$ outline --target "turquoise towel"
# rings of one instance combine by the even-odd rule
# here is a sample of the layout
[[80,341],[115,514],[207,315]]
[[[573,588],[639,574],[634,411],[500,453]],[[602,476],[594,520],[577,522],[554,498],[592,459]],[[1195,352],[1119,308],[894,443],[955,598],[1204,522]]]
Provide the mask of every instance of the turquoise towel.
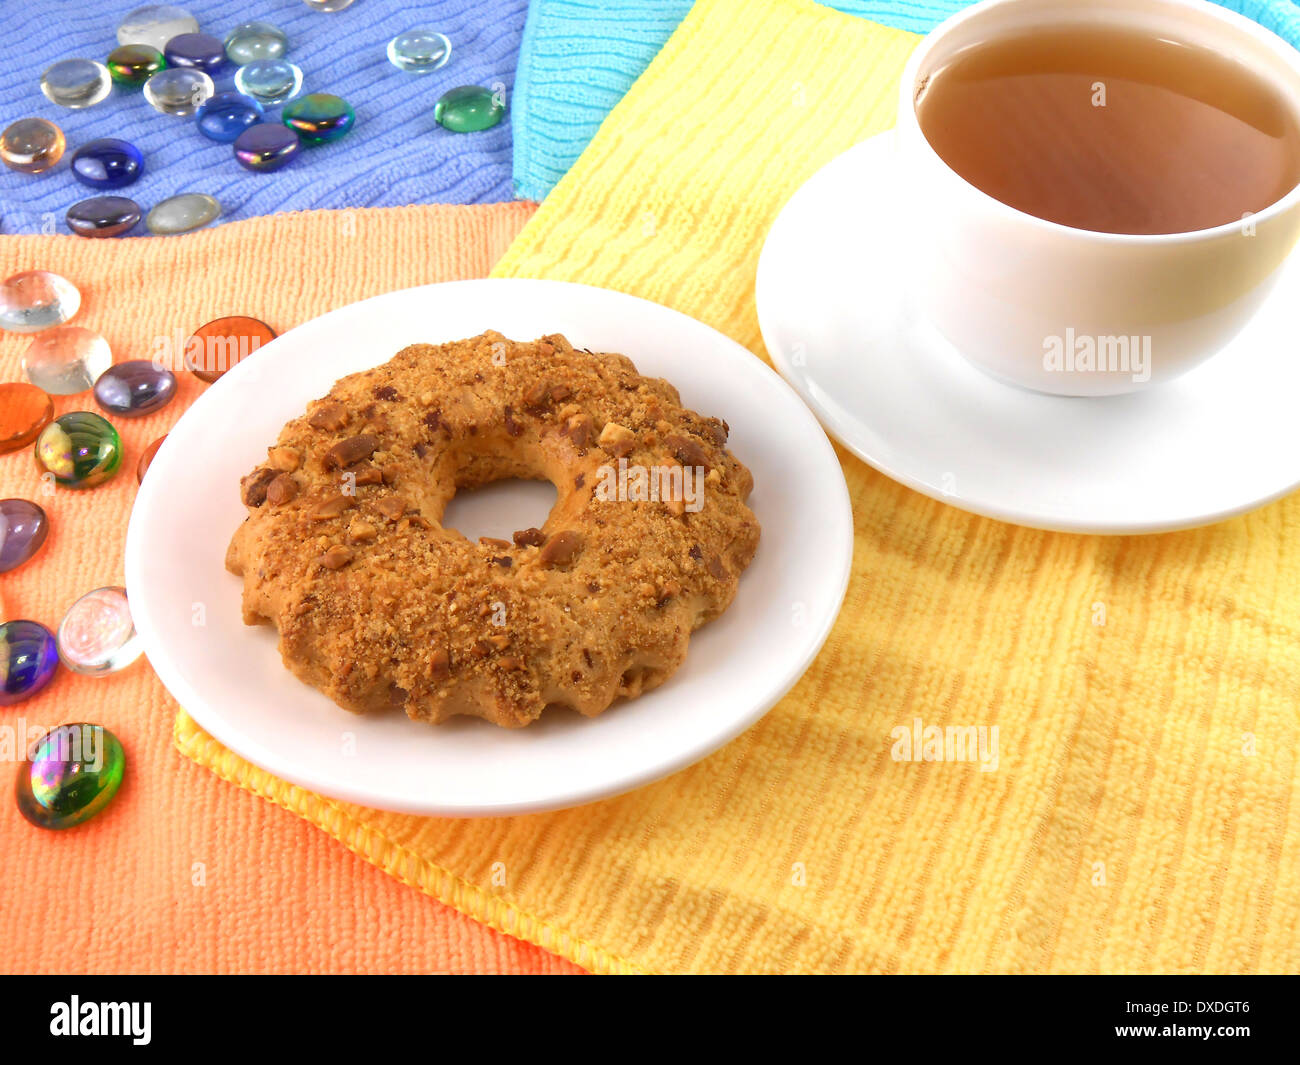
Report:
[[[522,40],[513,101],[514,142],[513,171],[515,195],[525,199],[543,200],[585,148],[608,113],[647,66],[691,7],[692,0],[532,0]],[[840,0],[827,6],[907,31],[922,33],[968,4],[969,0]],[[1290,0],[1218,0],[1222,5],[1241,12],[1300,48],[1300,9]]]

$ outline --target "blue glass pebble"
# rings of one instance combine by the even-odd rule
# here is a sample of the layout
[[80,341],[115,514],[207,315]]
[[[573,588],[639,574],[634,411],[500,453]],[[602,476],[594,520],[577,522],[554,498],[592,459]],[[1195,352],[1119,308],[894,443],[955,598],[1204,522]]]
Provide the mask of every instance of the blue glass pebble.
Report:
[[260,123],[245,130],[234,142],[234,153],[240,165],[253,172],[269,172],[277,170],[288,164],[299,153],[301,145],[298,135],[292,130],[282,125],[271,123]]
[[67,210],[65,219],[69,229],[78,236],[90,238],[105,238],[118,236],[129,231],[140,220],[142,213],[140,206],[129,198],[117,196],[102,196],[79,201]]
[[52,633],[41,624],[28,620],[16,620],[0,624],[0,706],[14,705],[34,695],[47,685],[55,673],[58,662],[57,643]]
[[199,131],[212,140],[224,143],[231,143],[246,129],[260,121],[264,113],[264,108],[257,100],[239,92],[222,92],[211,97],[200,106],[197,113],[197,120]]
[[164,55],[168,65],[172,67],[193,68],[211,74],[217,73],[226,65],[227,59],[223,41],[211,35],[200,33],[186,33],[170,38],[164,49]]
[[48,520],[43,508],[25,499],[11,498],[0,500],[0,574],[15,569],[33,557],[45,542],[49,529]]
[[301,91],[303,78],[302,69],[285,59],[267,59],[254,61],[240,67],[236,72],[234,82],[237,91],[252,97],[265,106],[275,106],[283,103],[297,95]]
[[169,370],[155,366],[150,359],[138,359],[114,364],[102,373],[95,382],[93,391],[97,404],[108,413],[127,418],[141,417],[156,412],[172,400],[176,394],[177,384],[174,374]]
[[116,189],[132,184],[144,173],[144,158],[139,149],[129,142],[115,138],[100,138],[86,143],[74,152],[71,161],[72,171],[77,180],[90,187],[100,189]]

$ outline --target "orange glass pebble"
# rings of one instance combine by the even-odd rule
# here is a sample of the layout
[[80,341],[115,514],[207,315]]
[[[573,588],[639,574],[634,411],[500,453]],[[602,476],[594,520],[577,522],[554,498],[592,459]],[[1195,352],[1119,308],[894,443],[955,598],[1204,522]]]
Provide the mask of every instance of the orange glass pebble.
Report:
[[2,383],[0,387],[0,454],[16,451],[31,445],[53,417],[54,409],[52,400],[43,390],[29,383]]
[[151,443],[142,455],[137,466],[137,484],[142,483],[148,469],[162,444],[166,438],[166,433],[164,436],[160,437]]
[[213,382],[224,373],[278,335],[268,325],[254,318],[242,316],[231,316],[217,319],[202,325],[188,340],[185,351],[185,366],[202,381]]
[[20,119],[6,127],[0,135],[0,161],[13,170],[33,174],[45,171],[56,165],[63,156],[66,146],[65,134],[57,125],[45,119],[30,117]]

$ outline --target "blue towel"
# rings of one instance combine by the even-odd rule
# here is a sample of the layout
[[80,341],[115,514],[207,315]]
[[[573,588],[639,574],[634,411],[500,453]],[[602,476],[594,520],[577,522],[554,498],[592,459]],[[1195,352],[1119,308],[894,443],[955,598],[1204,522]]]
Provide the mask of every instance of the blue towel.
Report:
[[[107,101],[83,110],[68,110],[48,102],[39,89],[41,71],[60,58],[85,57],[102,61],[116,45],[116,24],[143,0],[4,0],[0,7],[0,129],[20,117],[40,116],[60,124],[70,143],[63,163],[43,175],[25,175],[0,166],[0,229],[4,232],[67,232],[63,213],[77,200],[100,194],[76,182],[67,162],[74,147],[97,137],[119,137],[135,143],[145,154],[146,172],[137,183],[120,191],[145,207],[183,191],[207,192],[223,203],[224,221],[296,209],[402,205],[431,202],[473,203],[511,200],[511,121],[478,133],[453,134],[432,121],[433,104],[446,89],[465,84],[504,85],[510,99],[527,0],[446,0],[414,4],[393,0],[359,0],[339,13],[314,12],[300,0],[173,0],[196,15],[202,31],[223,38],[237,23],[255,19],[275,23],[290,36],[289,58],[304,70],[304,91],[328,91],[348,99],[357,113],[357,127],[338,143],[307,149],[285,169],[269,174],[252,174],[237,165],[230,145],[214,143],[200,134],[193,120],[158,114],[138,91],[115,87]],[[453,41],[452,59],[440,71],[425,75],[403,74],[386,60],[386,43],[399,32],[423,25],[439,30]],[[233,89],[233,68],[217,80],[217,90]],[[279,108],[268,110],[268,119],[278,122]]]
[[[541,201],[579,157],[605,117],[658,52],[691,6],[693,0],[533,0],[524,32],[514,99],[514,183],[517,196]],[[971,0],[835,0],[827,6],[901,29],[924,34]],[[1300,9],[1290,0],[1218,0],[1222,5],[1241,12],[1300,47]],[[763,56],[754,56],[754,63],[762,65]]]

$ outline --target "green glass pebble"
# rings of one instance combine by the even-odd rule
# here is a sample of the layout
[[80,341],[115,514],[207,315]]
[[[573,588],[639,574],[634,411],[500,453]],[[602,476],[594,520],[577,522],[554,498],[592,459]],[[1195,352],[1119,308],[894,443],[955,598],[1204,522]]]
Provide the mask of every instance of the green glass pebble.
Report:
[[235,66],[241,66],[257,60],[282,58],[288,50],[288,39],[285,33],[273,24],[262,21],[250,21],[239,24],[225,37],[224,44],[227,57]]
[[458,133],[481,131],[494,127],[502,121],[506,110],[504,101],[490,89],[475,85],[468,85],[454,88],[443,94],[435,104],[434,117],[439,124],[450,131]]
[[355,124],[355,111],[343,98],[327,93],[309,93],[285,105],[281,114],[283,124],[297,133],[304,144],[313,145],[335,141],[345,135]]
[[162,52],[146,44],[129,44],[120,46],[112,51],[107,57],[106,65],[113,81],[122,85],[134,87],[142,86],[151,76],[165,68],[167,64]]
[[38,470],[52,473],[58,485],[72,489],[91,489],[109,480],[121,467],[123,451],[120,436],[111,423],[100,415],[86,411],[75,411],[60,416],[46,426],[37,439],[34,450]]
[[102,726],[84,722],[61,725],[53,729],[33,746],[29,761],[22,763],[16,785],[16,801],[21,814],[36,827],[52,830],[66,829],[81,824],[97,815],[110,804],[120,788],[125,768],[125,754],[118,737]]

